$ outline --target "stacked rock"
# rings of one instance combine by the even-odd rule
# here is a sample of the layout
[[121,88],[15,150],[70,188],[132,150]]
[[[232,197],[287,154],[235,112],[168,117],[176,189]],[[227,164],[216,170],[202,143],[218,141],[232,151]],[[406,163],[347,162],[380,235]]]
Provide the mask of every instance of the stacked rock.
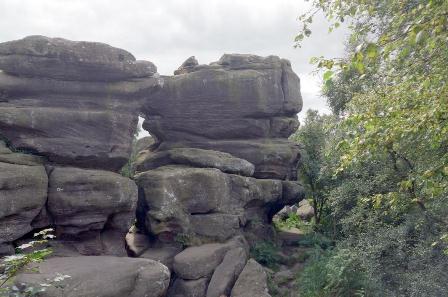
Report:
[[[267,296],[266,275],[261,266],[249,258],[249,245],[259,240],[272,238],[270,222],[273,215],[285,205],[296,203],[303,198],[302,186],[295,181],[300,148],[286,139],[298,126],[297,114],[301,108],[299,79],[292,71],[289,62],[274,56],[264,58],[250,55],[224,55],[220,60],[209,65],[199,65],[194,57],[189,58],[172,76],[159,77],[152,62],[138,61],[129,53],[102,43],[69,41],[64,39],[33,36],[0,44],[0,146],[0,254],[14,253],[14,246],[26,239],[33,230],[50,226],[56,229],[57,240],[52,243],[56,257],[39,266],[40,273],[23,274],[18,281],[37,285],[54,273],[69,269],[68,291],[48,290],[46,297],[69,292],[67,296],[209,296]],[[145,117],[144,128],[154,136],[150,141],[132,148],[139,114]],[[117,173],[127,162],[132,152],[140,151],[133,167],[138,171],[133,180]],[[110,289],[95,284],[113,281]],[[140,259],[109,257],[129,255]]]
[[164,84],[146,100],[142,110],[146,119],[143,125],[158,141],[140,153],[135,164],[138,174],[135,180],[141,189],[140,198],[142,211],[137,218],[139,226],[165,243],[181,240],[190,240],[202,242],[224,241],[236,235],[245,234],[250,240],[258,235],[270,236],[269,223],[273,214],[287,204],[291,204],[301,199],[303,191],[301,186],[293,181],[296,177],[296,166],[300,155],[298,145],[286,140],[298,127],[297,114],[302,106],[298,77],[292,72],[289,61],[273,56],[265,57],[232,54],[223,56],[220,60],[209,65],[199,65],[192,56],[170,77],[164,77]]
[[14,254],[14,246],[33,236],[26,233],[49,226],[55,229],[57,239],[51,242],[56,257],[38,266],[39,274],[26,272],[17,279],[17,283],[26,283],[36,288],[61,273],[71,275],[62,287],[51,287],[42,296],[152,296],[157,297],[164,296],[170,282],[170,273],[164,265],[152,260],[98,256],[85,258],[81,255],[102,255],[127,256],[124,237],[134,221],[137,202],[137,187],[134,181],[117,173],[128,160],[137,123],[141,94],[149,94],[160,84],[155,66],[149,62],[139,62],[128,52],[101,43],[68,41],[64,39],[33,36],[0,44],[0,134],[1,138],[0,145],[0,254]]

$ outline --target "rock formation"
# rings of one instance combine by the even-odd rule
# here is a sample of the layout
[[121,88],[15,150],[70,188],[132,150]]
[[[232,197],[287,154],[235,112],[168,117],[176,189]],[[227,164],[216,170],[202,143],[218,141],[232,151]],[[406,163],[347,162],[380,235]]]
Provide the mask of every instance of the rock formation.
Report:
[[[208,296],[268,296],[264,271],[254,260],[249,260],[249,246],[253,243],[273,236],[271,221],[273,215],[285,205],[295,203],[303,198],[303,189],[296,181],[296,168],[300,155],[298,146],[286,139],[298,126],[297,113],[302,109],[298,77],[292,72],[290,62],[275,56],[263,57],[251,55],[224,55],[220,61],[201,66],[193,56],[186,60],[173,76],[159,76],[153,63],[137,60],[129,53],[102,43],[69,41],[64,39],[33,36],[0,44],[0,146],[0,254],[10,254],[17,243],[25,239],[30,231],[50,226],[56,229],[57,240],[52,243],[55,257],[39,266],[40,274],[20,276],[18,281],[33,284],[69,266],[67,273],[73,277],[68,283],[72,296]],[[153,136],[132,146],[139,114],[145,117],[143,127]],[[133,180],[118,174],[132,154],[137,156],[131,167],[137,171]],[[114,290],[105,289],[94,284],[106,280],[114,283]],[[56,296],[61,292],[48,290],[45,296]],[[109,257],[103,255],[140,257],[136,259]],[[105,275],[95,276],[97,270],[104,271]],[[81,255],[97,256],[89,259]]]

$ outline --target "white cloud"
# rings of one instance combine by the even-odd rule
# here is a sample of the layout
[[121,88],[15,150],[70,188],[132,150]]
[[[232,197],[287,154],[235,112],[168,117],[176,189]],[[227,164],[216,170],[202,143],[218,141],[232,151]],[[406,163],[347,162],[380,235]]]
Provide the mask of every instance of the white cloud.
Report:
[[328,26],[322,16],[318,16],[312,27],[313,33],[301,49],[293,49],[293,39],[299,28],[297,17],[309,8],[309,3],[302,0],[155,0],[0,0],[0,42],[22,38],[28,35],[42,35],[78,40],[100,41],[128,50],[138,58],[152,61],[158,66],[160,74],[171,74],[188,56],[195,55],[201,63],[207,63],[217,60],[224,53],[252,53],[262,55],[274,54],[290,60],[296,73],[301,75],[304,109],[316,108],[324,112],[328,110],[323,99],[319,97],[319,78],[311,76],[310,72],[314,69],[309,63],[309,57],[322,55],[332,57],[341,55],[344,47],[345,31],[342,29],[330,35],[326,33]]

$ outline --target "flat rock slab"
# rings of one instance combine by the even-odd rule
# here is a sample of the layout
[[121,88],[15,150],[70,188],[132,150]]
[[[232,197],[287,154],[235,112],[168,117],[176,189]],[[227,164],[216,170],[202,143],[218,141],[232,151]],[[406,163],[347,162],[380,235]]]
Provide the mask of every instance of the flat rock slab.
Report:
[[68,297],[121,297],[125,296],[132,297],[164,297],[170,282],[170,273],[167,267],[155,261],[144,259],[140,259],[120,257],[96,256],[94,257],[72,257],[50,258],[41,263],[37,264],[38,274],[33,272],[20,274],[15,281],[17,284],[24,283],[30,286],[37,287],[42,283],[48,283],[48,279],[52,280],[60,274],[71,276],[58,283],[59,288],[49,287],[39,296],[46,297],[57,297],[61,296]]
[[246,176],[252,176],[255,169],[254,165],[243,159],[235,157],[227,153],[216,151],[191,148],[179,148],[157,153],[148,152],[137,159],[136,166],[136,170],[141,172],[172,164],[178,164],[202,168],[215,168],[227,173],[234,174],[238,174]]
[[19,40],[0,43],[0,69],[11,74],[34,77],[35,76],[46,77],[64,80],[95,81],[109,81],[122,80],[150,76],[157,72],[155,65],[150,62],[142,61],[136,61],[135,57],[127,51],[97,42],[72,41],[60,38],[50,38],[43,36],[30,36]]
[[164,142],[159,146],[159,150],[167,150],[175,148],[184,148],[188,147],[225,152],[237,157],[248,161],[255,166],[255,171],[253,176],[256,178],[269,179],[295,180],[296,176],[297,164],[300,158],[300,145],[286,139],[277,138],[273,139],[215,140],[189,141],[170,141]]

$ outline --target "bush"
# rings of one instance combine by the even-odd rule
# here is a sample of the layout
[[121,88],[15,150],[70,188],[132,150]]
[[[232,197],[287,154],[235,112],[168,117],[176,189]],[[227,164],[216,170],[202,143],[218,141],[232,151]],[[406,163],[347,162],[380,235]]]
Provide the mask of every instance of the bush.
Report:
[[271,242],[261,242],[255,244],[251,249],[251,257],[255,259],[259,263],[270,268],[275,269],[278,265],[281,260],[281,256],[279,254],[279,248],[275,243]]

